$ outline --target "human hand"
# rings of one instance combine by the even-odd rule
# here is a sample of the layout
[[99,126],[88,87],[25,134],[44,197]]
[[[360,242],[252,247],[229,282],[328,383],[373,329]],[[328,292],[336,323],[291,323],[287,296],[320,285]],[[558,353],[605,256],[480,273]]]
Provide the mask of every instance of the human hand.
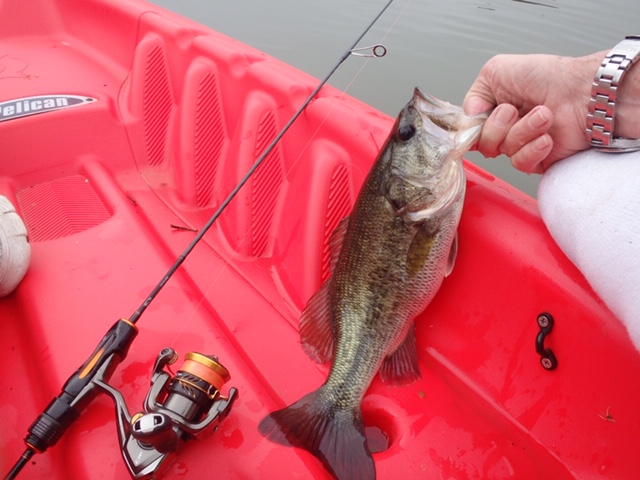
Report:
[[586,121],[593,77],[607,51],[603,51],[584,57],[574,58],[549,55],[498,55],[489,60],[484,66],[464,99],[463,106],[467,115],[473,115],[497,106],[485,123],[476,147],[485,157],[493,157],[503,154],[509,156],[514,167],[526,173],[542,173],[554,162],[590,147],[585,137]]

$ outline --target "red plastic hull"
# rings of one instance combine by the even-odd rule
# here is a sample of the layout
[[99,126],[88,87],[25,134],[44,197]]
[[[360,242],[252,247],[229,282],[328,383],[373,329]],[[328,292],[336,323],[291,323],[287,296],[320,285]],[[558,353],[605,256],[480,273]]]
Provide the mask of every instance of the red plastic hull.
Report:
[[[4,473],[22,453],[25,431],[116,319],[132,314],[195,234],[171,225],[198,229],[317,84],[316,80],[256,50],[146,3],[135,1],[33,1],[1,0],[0,9],[0,101],[55,94],[75,94],[97,99],[89,104],[0,122],[0,192],[15,204],[28,225],[33,257],[26,278],[12,295],[1,300],[0,464]],[[550,238],[539,217],[536,201],[471,165],[467,165],[468,191],[459,233],[459,252],[456,267],[427,311],[416,321],[422,379],[409,387],[391,388],[375,379],[362,405],[366,424],[381,428],[389,436],[390,448],[374,455],[378,478],[634,478],[640,470],[640,417],[639,400],[640,357],[624,330]],[[139,321],[140,335],[110,381],[122,392],[132,412],[141,409],[156,353],[169,344],[182,355],[192,350],[218,355],[241,395],[219,431],[206,440],[188,443],[164,478],[327,478],[320,462],[305,452],[272,444],[261,437],[256,425],[268,412],[294,401],[323,382],[328,369],[309,360],[300,347],[296,326],[301,308],[327,275],[326,243],[333,227],[351,208],[360,185],[389,130],[392,119],[329,87],[324,88]],[[103,395],[89,407],[58,444],[26,465],[21,479],[114,479],[128,476],[118,448],[113,403]],[[558,369],[545,371],[535,350],[536,316],[546,310],[557,322],[546,343],[558,357]]]

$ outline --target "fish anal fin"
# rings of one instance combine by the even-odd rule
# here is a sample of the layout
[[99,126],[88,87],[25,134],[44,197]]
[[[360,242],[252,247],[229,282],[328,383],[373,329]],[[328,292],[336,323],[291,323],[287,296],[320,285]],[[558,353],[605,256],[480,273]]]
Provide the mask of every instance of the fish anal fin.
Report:
[[330,278],[322,286],[308,301],[301,315],[299,323],[299,330],[302,347],[310,358],[319,363],[324,363],[330,360],[333,356],[334,334],[334,329],[331,311],[331,304],[329,292],[330,288]]
[[292,405],[281,410],[271,413],[260,422],[259,430],[263,436],[276,443],[305,449],[318,458],[324,466],[337,480],[375,480],[375,467],[369,450],[359,409],[351,410],[344,410],[323,399],[319,389],[307,395]]
[[404,341],[393,353],[386,357],[380,369],[380,377],[387,384],[396,386],[409,384],[418,380],[421,376],[418,359],[414,327],[412,326]]

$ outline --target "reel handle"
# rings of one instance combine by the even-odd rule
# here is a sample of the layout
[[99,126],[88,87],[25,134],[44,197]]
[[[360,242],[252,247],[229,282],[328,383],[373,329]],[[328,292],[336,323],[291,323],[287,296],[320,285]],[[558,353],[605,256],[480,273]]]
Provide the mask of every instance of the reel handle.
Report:
[[147,413],[134,417],[131,429],[131,436],[137,440],[140,444],[149,445],[162,454],[177,451],[178,443],[178,435],[174,430],[174,425],[171,418],[167,415],[162,413]]

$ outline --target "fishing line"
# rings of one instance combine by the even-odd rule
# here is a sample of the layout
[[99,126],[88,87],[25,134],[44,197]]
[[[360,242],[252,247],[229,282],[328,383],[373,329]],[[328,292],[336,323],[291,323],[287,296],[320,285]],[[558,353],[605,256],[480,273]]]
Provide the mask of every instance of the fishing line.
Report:
[[343,62],[348,58],[352,51],[392,3],[394,0],[389,0],[388,2],[359,36],[349,49],[345,51],[340,59],[317,86],[267,147],[218,208],[174,263],[145,300],[131,316],[129,320],[132,324],[136,323],[144,312],[195,247],[241,189],[247,182],[291,126]]
[[[170,342],[169,346],[173,347],[175,343],[182,334],[187,328],[189,324],[197,312],[208,297],[209,293],[216,283],[220,278],[225,270],[229,267],[230,263],[222,258],[223,265],[218,269],[217,273],[205,291],[204,291],[197,305],[193,309],[191,313],[183,323],[176,335],[174,339]],[[242,238],[234,250],[234,254],[238,251],[244,242],[248,237],[249,233],[247,232]]]
[[[407,9],[412,2],[412,0],[408,0],[403,8],[389,27],[382,37],[380,42],[383,43],[389,35],[404,14]],[[347,92],[355,81],[360,75],[366,67],[371,59],[369,56],[366,61],[362,64],[360,68],[353,77],[344,90],[345,94]]]
[[[369,49],[373,49],[373,54],[361,54],[355,52],[362,49],[351,49],[350,53],[366,58],[359,69],[352,78],[347,85],[341,92],[346,94],[372,59],[386,54],[386,47],[382,55],[375,55],[375,48],[382,45],[391,32],[395,27],[413,0],[408,0],[395,19],[383,35],[379,43],[370,47],[364,47]],[[301,150],[296,159],[291,165],[287,172],[287,176],[294,169],[309,146],[332,114],[338,102],[334,101],[328,111],[322,119],[316,129],[310,137],[305,145]],[[371,133],[371,137],[378,151],[380,147]]]
[[[139,317],[188,255],[195,246],[199,242],[226,207],[239,191],[248,181],[252,175],[263,162],[298,117],[315,97],[320,90],[328,81],[343,62],[351,55],[355,55],[367,58],[358,74],[372,58],[380,57],[386,55],[386,48],[380,43],[368,47],[356,48],[358,44],[394,1],[390,0],[376,16],[373,20],[359,36],[350,48],[346,50],[340,59],[331,69],[307,98],[238,183],[209,220],[203,227],[145,301],[132,316],[130,320],[135,323]],[[204,292],[200,300],[182,326],[171,344],[172,345],[186,329],[192,319],[205,300],[224,270],[229,264],[225,261],[223,266]],[[335,108],[336,103],[334,103],[286,173],[286,177],[295,166]],[[383,37],[385,39],[406,9],[406,5],[400,14],[392,24]],[[249,234],[247,231],[233,251],[236,253]],[[356,80],[355,76],[344,91]],[[363,53],[370,50],[371,54]]]
[[138,332],[135,324],[167,283],[236,195],[266,158],[287,131],[333,74],[352,52],[361,40],[394,1],[390,0],[387,3],[318,85],[234,188],[166,273],[144,301],[128,319],[121,318],[109,329],[87,361],[67,379],[59,396],[55,397],[29,428],[25,442],[27,447],[4,480],[13,480],[36,452],[43,452],[57,443],[70,425],[74,423],[86,406],[100,393],[96,385],[116,391],[106,383],[116,367],[124,360]]

